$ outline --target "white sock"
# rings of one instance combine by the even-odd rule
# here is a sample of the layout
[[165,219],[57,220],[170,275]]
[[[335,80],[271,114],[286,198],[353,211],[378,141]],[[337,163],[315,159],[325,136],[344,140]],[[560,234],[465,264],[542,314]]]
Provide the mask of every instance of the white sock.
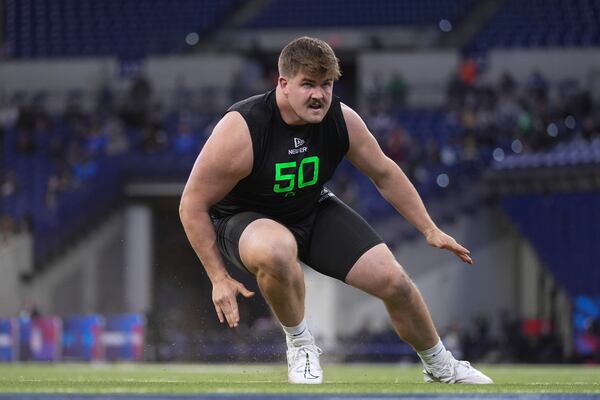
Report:
[[429,349],[417,352],[422,361],[425,366],[432,366],[440,363],[446,360],[447,353],[444,345],[440,339],[438,343]]
[[287,337],[288,341],[292,343],[295,346],[300,346],[314,342],[314,339],[307,326],[306,318],[303,318],[301,322],[297,326],[289,327],[282,325],[282,327]]

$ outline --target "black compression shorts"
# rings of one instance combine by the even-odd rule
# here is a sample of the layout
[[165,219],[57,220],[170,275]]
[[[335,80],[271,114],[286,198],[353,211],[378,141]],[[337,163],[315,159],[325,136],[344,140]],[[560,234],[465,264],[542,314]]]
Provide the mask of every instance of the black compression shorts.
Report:
[[[298,256],[301,261],[318,272],[345,282],[345,278],[358,259],[368,250],[383,241],[370,225],[358,214],[335,196],[330,195],[320,201],[314,213],[298,224],[282,224],[290,230],[296,239],[298,247]],[[231,263],[246,271],[239,253],[239,240],[243,231],[252,222],[258,219],[270,217],[254,212],[242,212],[234,215],[213,220],[217,236],[217,244],[222,255]]]

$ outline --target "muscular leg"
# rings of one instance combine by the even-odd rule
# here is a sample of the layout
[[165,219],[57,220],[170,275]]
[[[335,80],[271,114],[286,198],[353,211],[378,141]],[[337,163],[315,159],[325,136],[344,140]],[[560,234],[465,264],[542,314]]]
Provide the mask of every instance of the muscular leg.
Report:
[[285,326],[296,326],[303,320],[304,314],[305,288],[303,272],[297,260],[297,246],[295,238],[289,230],[280,224],[270,219],[258,219],[249,224],[243,232],[239,241],[239,250],[241,259],[248,270],[256,276],[258,285],[263,295],[280,322]]
[[379,244],[363,254],[354,265],[346,277],[346,283],[377,297],[383,300],[395,329],[399,336],[417,351],[421,351],[430,348],[438,343],[439,338],[428,310],[420,292],[401,266],[395,259],[388,247],[384,244]]
[[303,272],[297,259],[297,243],[292,233],[282,225],[272,220],[265,218],[260,218],[250,223],[241,234],[238,247],[241,260],[249,271],[255,275],[261,292],[281,324],[286,335],[288,370],[288,382],[296,384],[320,384],[323,380],[323,372],[320,366],[319,357],[321,350],[317,347],[304,319],[305,305],[305,288]]

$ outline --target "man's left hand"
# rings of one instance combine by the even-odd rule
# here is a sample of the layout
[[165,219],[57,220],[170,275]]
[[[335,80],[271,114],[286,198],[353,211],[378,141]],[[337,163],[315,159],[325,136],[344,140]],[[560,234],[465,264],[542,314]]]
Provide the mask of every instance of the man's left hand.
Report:
[[473,261],[470,256],[470,251],[458,243],[454,238],[440,230],[439,228],[428,230],[425,235],[428,244],[434,247],[448,250],[452,252],[464,262],[469,264],[473,264]]

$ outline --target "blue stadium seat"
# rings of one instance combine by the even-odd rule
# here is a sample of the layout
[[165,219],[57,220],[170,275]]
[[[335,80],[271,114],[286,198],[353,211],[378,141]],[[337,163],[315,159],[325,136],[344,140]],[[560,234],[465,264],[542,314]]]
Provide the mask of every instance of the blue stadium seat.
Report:
[[503,199],[503,205],[509,216],[532,244],[546,265],[553,273],[557,282],[561,283],[572,296],[587,295],[600,296],[600,288],[597,284],[600,280],[599,249],[597,245],[600,241],[600,193],[596,192],[579,193],[531,194],[512,196]]
[[197,32],[201,34],[212,27],[215,22],[227,15],[242,0],[179,0],[174,7],[169,0],[148,0],[141,4],[126,0],[108,0],[102,1],[82,0],[8,0],[5,2],[6,18],[6,52],[9,57],[22,58],[117,55],[125,58],[142,57],[151,53],[171,53],[179,51],[184,45],[185,35],[190,32]]
[[501,9],[484,27],[475,37],[468,47],[471,51],[483,51],[492,48],[537,47],[570,47],[597,46],[600,42],[600,35],[598,35],[598,21],[600,17],[600,2],[592,0],[508,0]]
[[492,163],[492,168],[497,169],[531,168],[544,167],[555,167],[569,165],[578,165],[596,163],[600,163],[600,138],[595,138],[591,140],[576,139],[560,143],[548,150],[517,155],[512,154],[506,157],[503,161]]
[[422,0],[418,2],[403,0],[373,0],[366,6],[364,1],[354,0],[331,0],[326,2],[319,0],[308,0],[301,2],[293,0],[280,0],[271,3],[253,19],[246,24],[247,28],[325,27],[377,26],[386,25],[413,25],[436,24],[442,19],[454,21],[462,16],[473,2],[469,0],[448,1],[440,0]]

